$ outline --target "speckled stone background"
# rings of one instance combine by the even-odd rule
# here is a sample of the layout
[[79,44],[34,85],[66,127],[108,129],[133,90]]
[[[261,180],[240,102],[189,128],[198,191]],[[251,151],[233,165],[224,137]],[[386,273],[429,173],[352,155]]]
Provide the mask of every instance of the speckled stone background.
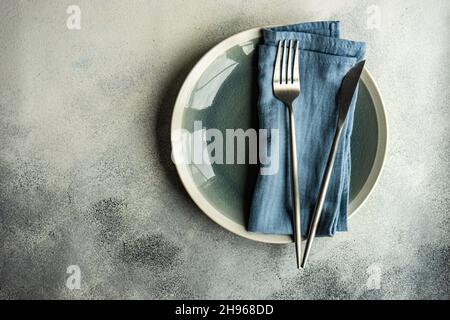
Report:
[[[450,202],[449,179],[450,135],[449,131],[450,5],[449,1],[289,1],[173,0],[169,1],[121,0],[1,0],[0,5],[0,250],[0,298],[213,298],[402,299],[449,299],[449,220]],[[169,124],[175,96],[190,68],[212,46],[234,33],[256,26],[325,19],[342,20],[344,37],[369,42],[368,66],[377,81],[384,98],[389,119],[390,141],[386,165],[376,189],[360,211],[350,222],[351,232],[329,239],[318,239],[308,270],[300,273],[295,268],[293,247],[262,244],[240,238],[216,225],[195,206],[183,189],[170,159]],[[79,265],[82,275],[81,290],[69,290],[65,285],[68,265]],[[71,3],[81,7],[81,30],[68,30],[66,9]],[[379,6],[381,20],[380,29],[367,28],[370,5]],[[375,269],[381,272],[379,289],[368,286],[369,275]]]

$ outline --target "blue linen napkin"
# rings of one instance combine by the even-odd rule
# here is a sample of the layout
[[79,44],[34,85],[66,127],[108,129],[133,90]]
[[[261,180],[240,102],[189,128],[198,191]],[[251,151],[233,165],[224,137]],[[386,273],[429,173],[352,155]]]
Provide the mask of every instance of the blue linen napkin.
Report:
[[[260,129],[269,129],[267,143],[269,154],[275,151],[276,141],[272,141],[271,129],[279,129],[278,136],[279,140],[278,171],[274,174],[259,174],[255,186],[249,218],[248,231],[275,234],[292,234],[293,230],[291,182],[289,148],[289,139],[287,109],[282,102],[274,97],[272,86],[273,71],[278,42],[285,39],[299,40],[299,63],[301,86],[301,94],[294,104],[297,138],[301,208],[301,222],[302,236],[307,234],[336,127],[338,114],[337,95],[343,78],[350,69],[363,58],[366,50],[366,43],[340,39],[340,23],[335,21],[305,23],[264,29],[262,43],[259,47],[259,94],[258,109]],[[346,122],[335,162],[332,176],[316,236],[333,236],[336,231],[347,231],[347,214],[349,199],[349,188],[351,164],[350,149],[350,142],[356,98],[355,94]]]

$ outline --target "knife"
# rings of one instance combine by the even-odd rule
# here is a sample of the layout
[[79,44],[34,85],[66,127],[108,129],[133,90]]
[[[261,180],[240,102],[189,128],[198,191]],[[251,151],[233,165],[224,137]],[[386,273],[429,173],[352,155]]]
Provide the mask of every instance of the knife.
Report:
[[316,232],[325,200],[336,156],[339,143],[347,115],[363,69],[366,60],[362,60],[348,71],[341,84],[338,96],[338,107],[339,113],[335,135],[328,159],[326,169],[321,184],[318,198],[311,221],[301,267],[304,268],[307,262],[309,254]]

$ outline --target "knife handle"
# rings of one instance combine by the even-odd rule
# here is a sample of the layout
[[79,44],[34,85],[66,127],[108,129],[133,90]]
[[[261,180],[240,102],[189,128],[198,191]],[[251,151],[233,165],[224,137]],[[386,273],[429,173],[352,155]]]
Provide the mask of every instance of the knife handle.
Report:
[[343,126],[339,124],[336,131],[333,142],[328,159],[326,168],[321,184],[318,198],[311,221],[310,227],[308,235],[304,253],[301,267],[304,268],[306,264],[313,241],[314,240],[318,225],[328,189],[333,169],[334,162],[335,160]]

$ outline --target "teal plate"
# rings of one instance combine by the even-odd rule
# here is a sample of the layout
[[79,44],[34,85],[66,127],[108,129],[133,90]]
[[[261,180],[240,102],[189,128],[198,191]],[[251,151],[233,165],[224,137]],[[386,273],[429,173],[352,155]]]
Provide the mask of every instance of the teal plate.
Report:
[[[177,98],[172,118],[172,154],[180,177],[187,191],[196,204],[214,221],[230,231],[247,238],[259,241],[273,243],[292,243],[292,237],[285,235],[272,235],[248,232],[246,227],[253,188],[258,169],[257,165],[233,164],[193,164],[175,160],[188,158],[189,149],[186,137],[193,134],[195,121],[201,121],[202,127],[219,129],[225,138],[225,129],[241,129],[258,128],[258,119],[256,107],[257,97],[257,69],[256,60],[257,44],[260,38],[260,28],[256,28],[235,35],[225,40],[209,51],[196,65],[186,79]],[[364,69],[358,95],[351,146],[352,164],[349,216],[354,214],[371,192],[380,174],[384,161],[387,145],[387,122],[383,104],[378,88],[368,71]]]

